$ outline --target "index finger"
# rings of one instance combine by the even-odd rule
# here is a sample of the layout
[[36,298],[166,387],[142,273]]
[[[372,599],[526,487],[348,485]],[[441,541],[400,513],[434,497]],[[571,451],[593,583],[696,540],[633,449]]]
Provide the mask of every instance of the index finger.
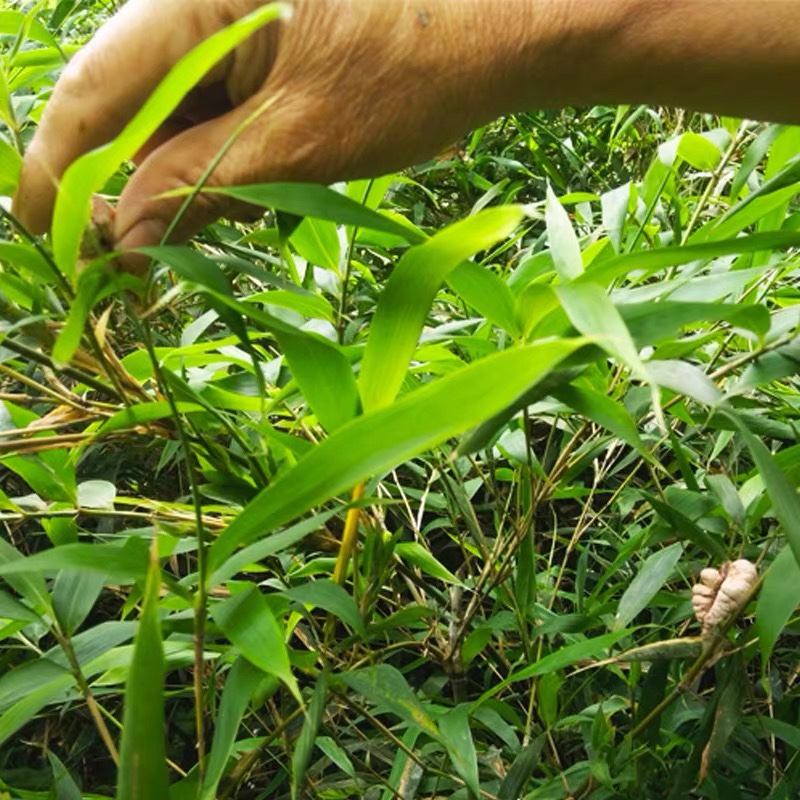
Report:
[[[59,179],[71,162],[83,154],[112,140],[122,130],[173,66],[197,44],[253,8],[253,0],[215,0],[198,3],[194,0],[130,0],[119,13],[106,23],[86,47],[70,62],[58,82],[43,115],[40,125],[25,155],[15,202],[15,212],[31,232],[42,233],[49,227]],[[228,56],[205,77],[203,83],[216,82],[224,77],[231,60]]]

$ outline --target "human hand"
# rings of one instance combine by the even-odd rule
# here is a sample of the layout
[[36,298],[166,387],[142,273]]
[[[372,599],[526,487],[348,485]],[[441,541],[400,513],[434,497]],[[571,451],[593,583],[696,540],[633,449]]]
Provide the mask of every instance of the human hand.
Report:
[[[294,0],[292,19],[265,27],[212,70],[138,155],[139,167],[120,196],[112,235],[119,250],[159,243],[184,198],[159,197],[168,190],[195,185],[236,129],[261,108],[265,109],[244,130],[210,176],[211,185],[236,185],[274,181],[332,181],[377,175],[429,158],[471,127],[504,111],[509,92],[506,87],[516,37],[508,30],[509,16],[526,4],[510,0],[488,21],[482,0]],[[68,165],[80,155],[111,140],[121,131],[172,66],[196,44],[262,3],[253,0],[131,0],[67,67],[56,88],[25,158],[16,204],[21,220],[36,233],[49,227],[58,180]],[[173,234],[176,240],[186,240],[205,224],[220,217],[245,217],[251,209],[219,194],[202,194],[195,200]]]
[[[215,67],[138,155],[139,168],[119,198],[113,235],[115,245],[122,250],[159,243],[183,200],[159,197],[165,191],[195,185],[232,135],[255,111],[263,110],[241,134],[210,176],[211,185],[237,185],[275,181],[330,182],[378,175],[428,159],[472,127],[515,109],[609,102],[664,103],[734,115],[798,123],[796,77],[800,70],[800,36],[794,3],[753,4],[753,0],[654,2],[647,0],[373,0],[290,0],[293,18],[263,28]],[[117,135],[175,63],[201,41],[263,3],[258,0],[130,0],[63,72],[25,158],[16,203],[17,214],[34,233],[48,228],[59,178],[73,160]],[[200,194],[175,230],[173,238],[182,241],[219,216],[246,218],[252,210],[219,194]]]

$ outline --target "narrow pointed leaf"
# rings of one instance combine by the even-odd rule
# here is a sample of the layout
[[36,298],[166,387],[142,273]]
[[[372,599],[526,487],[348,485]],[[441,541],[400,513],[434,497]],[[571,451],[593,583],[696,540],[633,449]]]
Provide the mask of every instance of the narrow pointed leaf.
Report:
[[166,757],[164,707],[164,688],[165,666],[158,609],[161,573],[154,541],[145,587],[142,612],[134,645],[133,657],[126,686],[117,792],[117,800],[148,800],[169,796],[169,784]]
[[273,675],[286,685],[299,701],[300,695],[297,683],[291,671],[289,656],[281,627],[261,593],[255,588],[235,595],[228,600],[214,606],[211,615],[230,640],[248,660],[269,675]]
[[622,595],[614,621],[613,630],[620,630],[626,627],[642,611],[661,588],[671,575],[683,552],[683,548],[680,543],[676,543],[666,548],[655,552],[645,560],[636,575]]
[[300,797],[305,780],[305,776],[319,730],[325,708],[327,696],[327,674],[323,672],[317,680],[311,701],[309,705],[304,723],[293,752],[292,765],[291,798],[296,800]]
[[469,708],[468,704],[461,704],[447,713],[438,720],[440,732],[455,770],[464,781],[473,798],[480,798],[480,788],[477,756],[470,727]]
[[548,185],[545,211],[548,236],[556,272],[565,284],[583,273],[583,269],[580,245],[576,234],[573,228],[567,212],[556,196],[551,187]]
[[408,251],[397,264],[380,298],[362,363],[359,385],[364,411],[371,411],[384,407],[395,399],[404,379],[434,298],[443,282],[460,263],[509,235],[522,218],[521,208],[509,206],[491,209],[456,223],[439,232],[427,242]]
[[483,359],[411,393],[396,403],[378,412],[361,416],[341,428],[302,458],[297,465],[261,492],[215,542],[210,553],[212,570],[220,565],[237,547],[245,545],[372,475],[381,473],[467,429],[501,410],[548,373],[564,358],[587,342],[577,339],[544,342],[499,353]]
[[426,240],[426,235],[409,222],[373,210],[329,188],[315,184],[299,183],[274,183],[247,186],[225,187],[209,187],[203,190],[207,193],[220,193],[252,204],[274,209],[298,216],[330,221],[338,224],[370,229],[400,236],[403,240],[415,244]]
[[276,679],[265,676],[264,672],[252,664],[242,656],[235,661],[227,676],[215,722],[213,743],[209,757],[200,800],[215,800],[218,787],[233,749],[241,722],[253,696],[267,681],[273,680],[275,686],[279,685]]
[[780,552],[767,571],[760,591],[756,608],[756,629],[765,669],[776,641],[800,603],[800,566],[793,553],[791,548],[787,546]]

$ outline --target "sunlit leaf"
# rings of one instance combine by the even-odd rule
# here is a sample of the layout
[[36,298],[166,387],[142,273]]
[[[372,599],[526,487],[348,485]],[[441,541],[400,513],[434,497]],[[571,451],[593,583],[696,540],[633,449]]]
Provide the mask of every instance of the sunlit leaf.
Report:
[[436,234],[430,241],[409,250],[396,265],[381,295],[372,324],[370,335],[362,362],[359,386],[364,411],[372,411],[382,408],[394,400],[401,386],[435,295],[444,280],[463,261],[507,236],[522,219],[522,210],[517,207],[502,207],[488,210],[454,224]]

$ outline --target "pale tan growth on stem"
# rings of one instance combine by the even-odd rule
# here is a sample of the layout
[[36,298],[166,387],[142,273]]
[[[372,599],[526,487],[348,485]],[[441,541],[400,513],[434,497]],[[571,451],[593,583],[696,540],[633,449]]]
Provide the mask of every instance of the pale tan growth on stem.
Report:
[[697,620],[702,626],[703,636],[709,635],[744,606],[751,594],[758,580],[757,569],[753,563],[745,559],[730,562],[726,562],[720,569],[708,568],[702,570],[699,583],[692,587],[692,603]]

